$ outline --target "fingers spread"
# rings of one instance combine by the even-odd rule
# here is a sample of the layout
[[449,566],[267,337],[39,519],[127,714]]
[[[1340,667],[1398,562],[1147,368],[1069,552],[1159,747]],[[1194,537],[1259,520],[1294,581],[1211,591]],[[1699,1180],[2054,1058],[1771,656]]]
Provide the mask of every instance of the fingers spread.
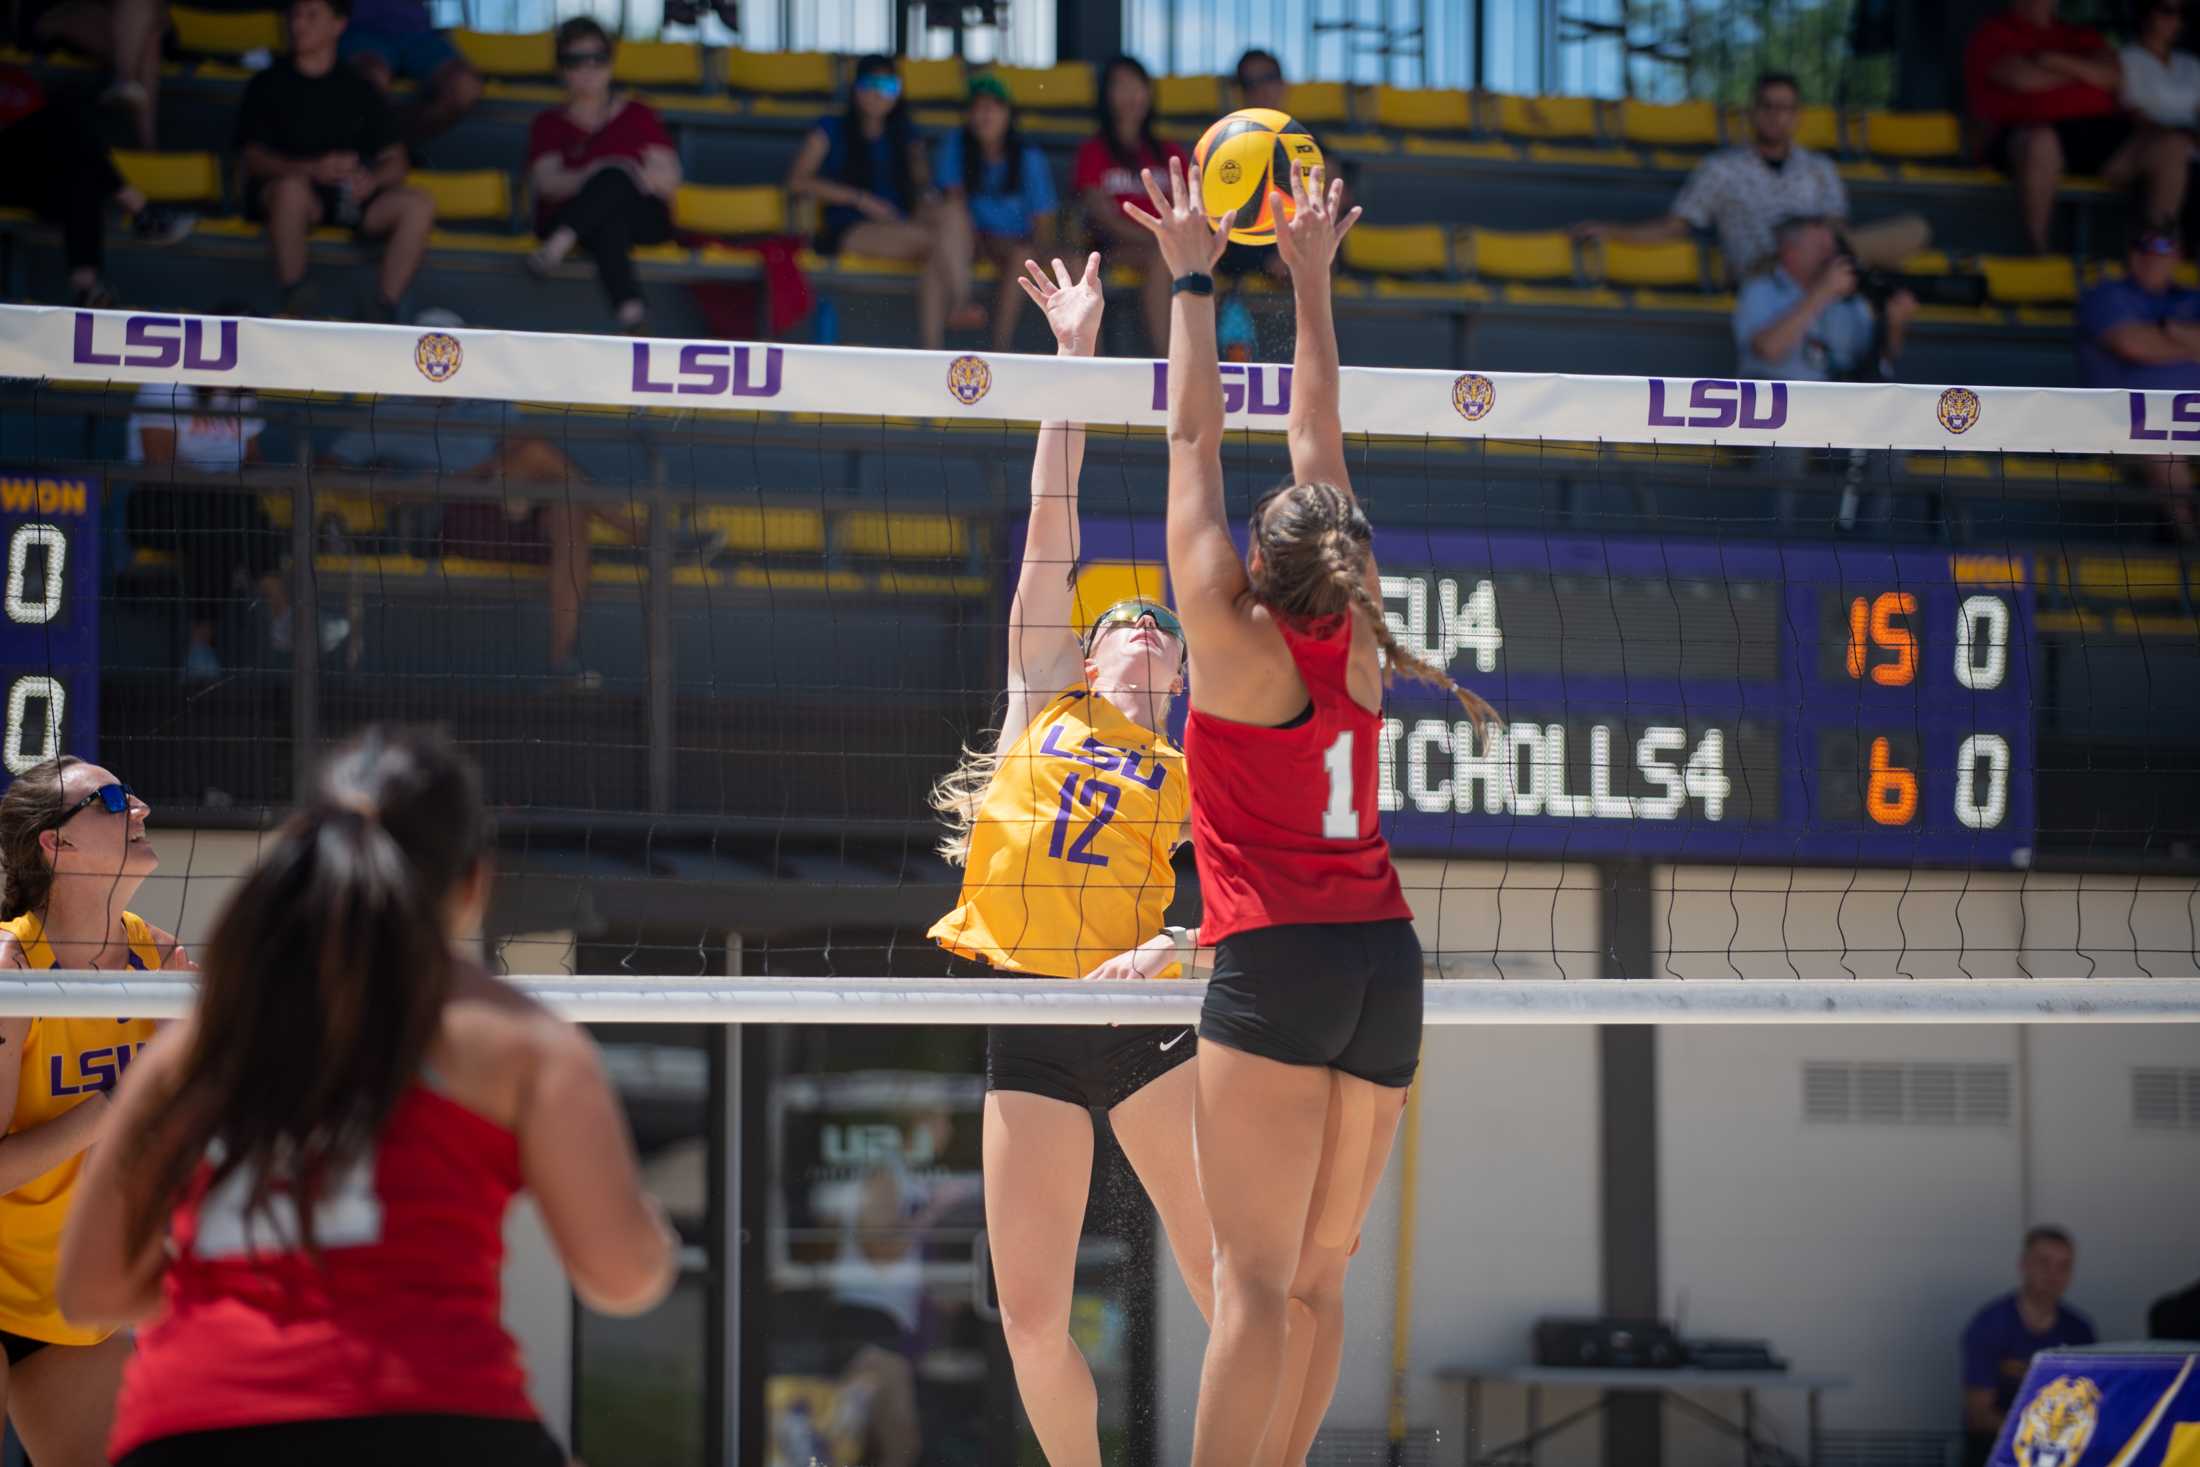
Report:
[[[1034,297],[1043,303],[1046,293],[1051,293],[1051,285],[1043,269],[1035,260],[1027,259],[1024,264],[1030,278],[1023,281],[1027,289],[1033,291]],[[1032,290],[1035,282],[1037,289]]]
[[1072,287],[1072,283],[1066,267],[1060,258],[1056,257],[1052,263],[1053,275],[1059,289],[1066,291]]
[[1101,259],[1099,251],[1094,251],[1089,254],[1083,277],[1083,283],[1089,286],[1098,284]]
[[1157,213],[1168,213],[1171,202],[1163,193],[1150,168],[1141,168],[1140,179]]
[[1121,206],[1126,216],[1148,231],[1157,233],[1163,228],[1163,220],[1159,215],[1151,214],[1140,208],[1134,201],[1124,200]]

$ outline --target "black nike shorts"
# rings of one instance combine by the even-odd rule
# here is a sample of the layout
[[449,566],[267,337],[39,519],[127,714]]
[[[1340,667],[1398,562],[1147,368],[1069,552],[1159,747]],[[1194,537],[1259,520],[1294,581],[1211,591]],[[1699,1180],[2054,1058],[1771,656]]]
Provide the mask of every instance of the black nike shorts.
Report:
[[1423,1018],[1423,954],[1411,920],[1401,918],[1378,922],[1281,925],[1233,934],[1215,945],[1214,972],[1208,986],[1198,1030],[1201,1040],[1284,1063],[1335,1068],[1379,1085],[1398,1088],[1411,1084],[1418,1066]]
[[[1189,1026],[1035,1025],[996,1025],[988,1027],[986,1073],[988,1091],[1025,1092],[1093,1109],[1110,1110],[1193,1056],[1197,1041]],[[1030,974],[1006,974],[974,960],[961,960],[950,969],[958,976],[1026,977]]]
[[414,1414],[410,1415],[314,1420],[186,1433],[146,1442],[119,1459],[119,1467],[348,1467],[385,1467],[394,1462],[416,1467],[567,1467],[568,1455],[538,1421],[467,1416]]

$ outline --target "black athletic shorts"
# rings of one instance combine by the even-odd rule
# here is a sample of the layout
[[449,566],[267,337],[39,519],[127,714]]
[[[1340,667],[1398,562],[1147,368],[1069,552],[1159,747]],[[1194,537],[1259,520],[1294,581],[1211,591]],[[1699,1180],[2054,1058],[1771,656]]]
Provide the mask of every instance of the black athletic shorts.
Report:
[[36,1339],[0,1329],[0,1347],[4,1347],[7,1363],[11,1367],[46,1348],[51,1342]]
[[116,1467],[321,1467],[489,1467],[567,1467],[568,1455],[538,1421],[451,1415],[417,1414],[321,1420],[186,1433],[146,1442],[117,1461]]
[[[2097,116],[2065,119],[2049,124],[2058,136],[2064,155],[2064,169],[2069,174],[2083,176],[2097,174],[2132,134],[2136,124],[2130,114],[2116,112]],[[1996,171],[2011,172],[2009,146],[2014,127],[2005,127],[1991,138],[1986,149],[1986,160]]]
[[1418,1066],[1423,1018],[1423,953],[1411,921],[1402,918],[1370,923],[1291,924],[1241,932],[1219,941],[1198,1029],[1200,1039],[1283,1063],[1332,1067],[1382,1086],[1409,1086]]
[[[1093,1109],[1110,1110],[1193,1056],[1197,1045],[1192,1028],[1181,1026],[1035,1025],[995,1025],[988,1028],[986,1070],[987,1090],[1030,1093]],[[962,959],[950,970],[959,976],[1029,977],[1033,975],[1004,973],[982,963]]]

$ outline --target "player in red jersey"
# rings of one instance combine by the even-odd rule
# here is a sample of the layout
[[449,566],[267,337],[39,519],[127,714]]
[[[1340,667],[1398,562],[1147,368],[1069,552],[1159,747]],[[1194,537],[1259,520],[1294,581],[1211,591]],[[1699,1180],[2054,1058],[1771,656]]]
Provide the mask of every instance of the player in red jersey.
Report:
[[73,1321],[140,1325],[108,1450],[122,1467],[347,1467],[403,1462],[406,1467],[562,1467],[567,1459],[530,1404],[518,1348],[501,1324],[502,1223],[514,1194],[531,1192],[581,1298],[606,1312],[637,1313],[664,1297],[675,1276],[677,1245],[662,1211],[643,1190],[626,1123],[591,1040],[484,970],[463,948],[479,931],[490,883],[489,827],[473,766],[441,737],[373,729],[338,754],[222,912],[204,954],[196,1011],[142,1054],[92,1157],[63,1242],[58,1301]]
[[1167,192],[1147,173],[1154,213],[1125,207],[1156,236],[1175,285],[1169,370],[1168,562],[1192,654],[1187,739],[1195,844],[1203,891],[1202,939],[1217,950],[1201,1020],[1195,1131],[1200,1179],[1214,1222],[1216,1257],[1214,1317],[1199,1393],[1193,1467],[1302,1462],[1335,1387],[1342,1344],[1342,1281],[1419,1062],[1422,953],[1376,817],[1384,668],[1449,688],[1487,730],[1495,710],[1397,642],[1383,618],[1370,527],[1351,489],[1343,448],[1330,274],[1334,251],[1361,211],[1341,212],[1341,184],[1292,179],[1296,214],[1278,229],[1278,252],[1293,277],[1298,330],[1288,423],[1293,480],[1254,508],[1249,554],[1241,561],[1226,523],[1220,446],[1224,425],[1210,270],[1228,241],[1203,210],[1198,179],[1171,163]]

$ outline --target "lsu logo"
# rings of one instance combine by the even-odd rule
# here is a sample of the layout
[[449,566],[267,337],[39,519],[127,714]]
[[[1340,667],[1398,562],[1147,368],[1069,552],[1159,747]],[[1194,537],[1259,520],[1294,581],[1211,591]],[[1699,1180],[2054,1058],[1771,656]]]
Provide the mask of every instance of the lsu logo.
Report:
[[2024,1408],[2012,1445],[2019,1467],[2076,1467],[2096,1429],[2101,1391],[2089,1378],[2059,1376],[2042,1388]]
[[1940,393],[1935,414],[1946,432],[1957,435],[1963,434],[1978,423],[1982,414],[1982,403],[1976,392],[1965,388],[1949,388]]
[[462,366],[463,354],[461,344],[454,336],[441,332],[431,332],[421,336],[416,343],[414,361],[416,368],[424,378],[434,383],[443,383],[455,376]]
[[992,377],[988,364],[980,357],[973,355],[963,355],[949,362],[947,374],[947,387],[951,394],[965,406],[971,406],[984,398],[990,390]]
[[1462,418],[1469,422],[1479,422],[1494,408],[1495,390],[1491,380],[1479,374],[1467,373],[1455,379],[1451,395],[1452,405]]

